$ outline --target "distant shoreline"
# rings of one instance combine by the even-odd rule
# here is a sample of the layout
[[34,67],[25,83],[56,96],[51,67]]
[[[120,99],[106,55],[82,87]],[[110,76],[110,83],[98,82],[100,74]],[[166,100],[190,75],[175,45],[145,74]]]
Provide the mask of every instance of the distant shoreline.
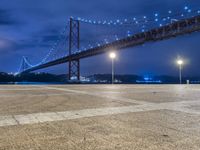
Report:
[[[82,76],[80,77],[80,81],[74,80],[68,80],[67,75],[65,74],[58,75],[46,73],[33,73],[18,75],[9,74],[5,73],[1,72],[3,73],[0,73],[0,84],[2,85],[4,84],[9,85],[7,84],[14,85],[35,85],[62,84],[110,84],[111,82],[111,74],[96,74],[88,76]],[[123,75],[117,74],[114,76],[115,80],[115,84],[179,84],[179,77],[175,76],[163,75],[137,75],[131,74],[133,75],[125,74]],[[182,84],[186,84],[188,79],[190,84],[200,84],[200,76],[196,76],[198,77],[183,77],[182,80]]]

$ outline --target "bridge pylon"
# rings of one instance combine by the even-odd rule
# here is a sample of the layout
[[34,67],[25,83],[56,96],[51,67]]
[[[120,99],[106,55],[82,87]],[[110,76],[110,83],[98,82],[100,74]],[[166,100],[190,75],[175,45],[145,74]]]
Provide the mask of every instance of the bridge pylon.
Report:
[[80,46],[80,22],[77,20],[72,19],[74,18],[70,18],[70,24],[69,39],[69,61],[68,65],[69,63],[68,70],[69,68],[68,73],[68,80],[78,80],[79,82],[80,78],[80,60],[78,59],[74,60],[73,61],[70,57],[73,53],[75,51],[79,50]]
[[22,72],[29,68],[29,67],[25,60],[28,59],[24,56],[23,55],[22,62],[22,67],[21,65],[22,69],[21,67],[22,71]]

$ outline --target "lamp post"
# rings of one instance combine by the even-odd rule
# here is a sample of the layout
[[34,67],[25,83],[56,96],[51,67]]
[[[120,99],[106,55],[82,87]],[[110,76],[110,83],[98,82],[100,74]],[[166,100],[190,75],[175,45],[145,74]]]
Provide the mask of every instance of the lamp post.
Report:
[[114,59],[116,58],[116,54],[113,52],[111,52],[109,56],[111,58],[112,62],[112,85],[114,82]]
[[183,63],[184,63],[182,59],[179,59],[178,58],[177,63],[179,66],[179,76],[180,84],[182,84],[182,71]]

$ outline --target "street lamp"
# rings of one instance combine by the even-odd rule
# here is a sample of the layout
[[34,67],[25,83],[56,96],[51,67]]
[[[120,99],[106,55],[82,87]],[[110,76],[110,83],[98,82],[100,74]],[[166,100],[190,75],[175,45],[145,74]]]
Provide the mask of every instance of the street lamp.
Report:
[[182,69],[183,63],[184,63],[182,59],[178,59],[177,62],[177,63],[179,66],[179,76],[180,84],[182,84]]
[[110,59],[111,57],[112,63],[112,85],[114,82],[114,59],[116,58],[116,54],[113,52],[112,51],[109,55]]

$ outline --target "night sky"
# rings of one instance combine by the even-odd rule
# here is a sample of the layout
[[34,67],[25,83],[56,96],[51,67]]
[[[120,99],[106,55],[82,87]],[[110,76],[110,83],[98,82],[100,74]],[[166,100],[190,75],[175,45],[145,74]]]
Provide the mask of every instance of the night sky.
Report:
[[[56,40],[59,33],[65,25],[70,16],[104,20],[115,20],[119,18],[129,18],[156,13],[165,12],[172,10],[173,12],[180,11],[184,6],[188,6],[193,9],[200,8],[200,1],[194,0],[161,0],[101,0],[22,0],[1,0],[0,5],[0,72],[15,72],[18,70],[22,56],[27,56],[32,64],[40,62],[51,46]],[[156,75],[178,75],[178,70],[175,61],[178,56],[181,56],[186,62],[183,73],[188,76],[195,76],[200,75],[199,65],[200,67],[200,33],[193,33],[190,35],[186,35],[168,40],[151,43],[146,43],[145,45],[131,48],[120,51],[117,52],[118,57],[115,64],[117,73],[122,74],[138,74],[143,75],[147,74]],[[111,63],[108,54],[101,55],[81,60],[81,74],[86,75],[98,73],[110,73],[111,67]],[[67,64],[56,66],[43,70],[52,73],[62,74],[67,72]],[[92,31],[86,30],[81,30],[81,45],[84,45],[85,42],[91,38],[82,36]]]

